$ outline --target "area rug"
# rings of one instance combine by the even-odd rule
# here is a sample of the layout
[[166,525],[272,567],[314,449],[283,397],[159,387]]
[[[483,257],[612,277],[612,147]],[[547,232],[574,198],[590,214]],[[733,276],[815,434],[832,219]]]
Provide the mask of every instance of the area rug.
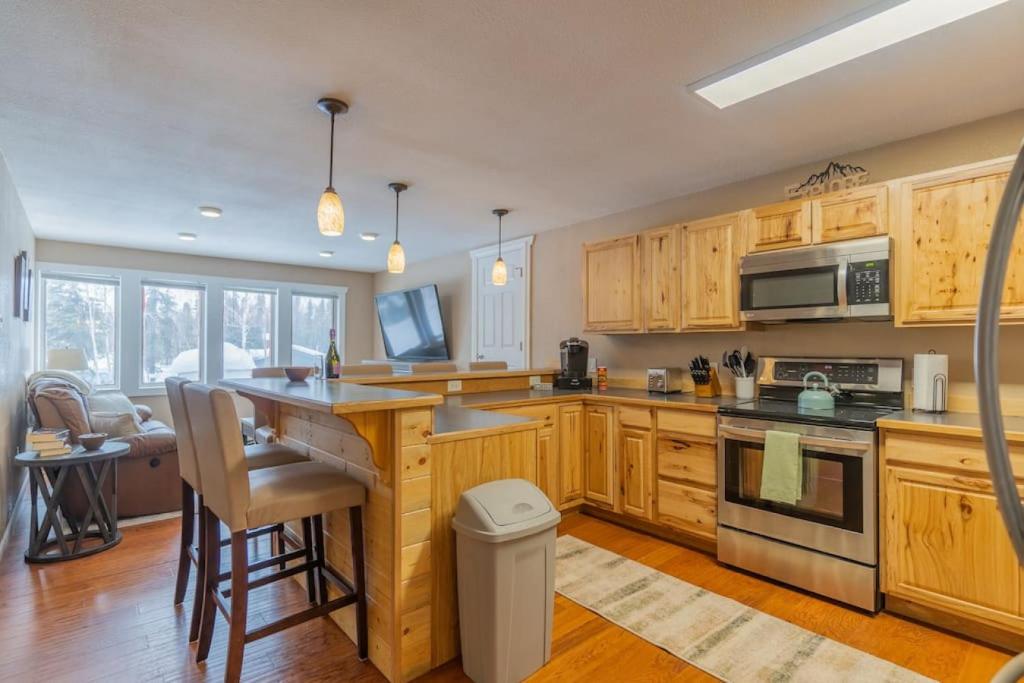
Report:
[[562,595],[723,681],[745,683],[753,681],[821,683],[825,681],[923,682],[932,680],[913,672],[810,631],[568,535],[557,538],[556,589]]

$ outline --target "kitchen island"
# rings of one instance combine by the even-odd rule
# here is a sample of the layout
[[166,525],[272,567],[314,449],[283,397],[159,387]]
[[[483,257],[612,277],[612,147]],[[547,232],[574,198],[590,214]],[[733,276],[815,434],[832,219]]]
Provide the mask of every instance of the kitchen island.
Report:
[[[323,462],[337,466],[367,487],[368,495],[364,513],[370,660],[390,681],[408,681],[457,656],[459,640],[455,578],[455,545],[450,523],[462,491],[494,479],[521,478],[537,482],[537,435],[541,422],[528,418],[443,405],[443,395],[321,380],[293,383],[281,378],[222,380],[221,385],[252,401],[263,420],[275,430],[281,442]],[[352,578],[347,514],[330,514],[325,522],[328,561],[344,576]],[[349,636],[355,638],[354,608],[349,606],[330,615]]]

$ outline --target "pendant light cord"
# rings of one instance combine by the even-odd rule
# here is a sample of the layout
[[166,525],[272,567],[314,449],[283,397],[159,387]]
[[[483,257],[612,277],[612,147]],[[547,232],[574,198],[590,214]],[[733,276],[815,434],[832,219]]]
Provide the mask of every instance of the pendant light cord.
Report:
[[396,188],[395,193],[396,201],[395,224],[395,243],[398,243],[399,219],[399,208],[400,192]]
[[502,223],[502,217],[503,216],[499,215],[499,234],[498,255],[498,259],[501,259],[501,247],[502,239],[501,241]]
[[335,114],[332,112],[331,117],[330,146],[329,171],[329,178],[328,187],[333,187],[333,167],[334,145],[335,119]]

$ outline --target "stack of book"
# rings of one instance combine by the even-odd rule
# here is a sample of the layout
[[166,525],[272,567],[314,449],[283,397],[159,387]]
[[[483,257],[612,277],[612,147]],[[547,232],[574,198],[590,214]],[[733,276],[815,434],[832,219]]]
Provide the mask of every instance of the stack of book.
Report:
[[38,452],[39,457],[51,457],[68,454],[71,450],[66,441],[68,434],[68,430],[42,429],[27,433],[26,449]]

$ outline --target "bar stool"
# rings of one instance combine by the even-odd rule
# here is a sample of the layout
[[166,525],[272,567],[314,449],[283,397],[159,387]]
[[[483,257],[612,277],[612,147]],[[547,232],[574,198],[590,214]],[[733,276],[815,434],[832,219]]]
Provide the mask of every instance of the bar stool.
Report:
[[[245,464],[245,453],[238,435],[238,420],[233,401],[226,391],[192,382],[183,388],[195,442],[203,456],[198,459],[203,489],[206,530],[206,576],[197,662],[207,659],[213,635],[216,610],[220,610],[229,623],[228,651],[225,681],[239,681],[245,644],[350,605],[356,605],[357,654],[362,661],[368,657],[364,553],[363,554],[362,509],[367,495],[363,486],[336,468],[317,462],[293,463],[249,472]],[[247,531],[296,519],[316,521],[315,553],[302,564],[249,581]],[[252,589],[312,569],[317,585],[318,605],[251,630],[246,630],[248,591]],[[327,564],[323,539],[322,514],[348,508],[350,524],[354,582],[352,586]],[[220,523],[229,527],[231,548],[230,589],[220,590]],[[328,600],[326,581],[330,581],[343,594],[338,599]]]
[[[182,485],[182,517],[180,547],[174,598],[175,606],[184,602],[191,565],[197,565],[195,593],[189,631],[189,642],[195,641],[199,636],[203,579],[205,566],[203,551],[206,527],[200,522],[197,545],[193,545],[198,497],[198,511],[200,518],[203,507],[203,494],[196,450],[188,412],[184,400],[183,387],[191,381],[177,376],[164,380],[173,419]],[[245,462],[248,469],[253,470],[309,460],[305,455],[279,444],[245,446]],[[283,524],[253,530],[248,537],[253,538],[272,533],[276,535],[277,556],[283,556],[285,552]],[[308,547],[311,534],[304,526],[304,542]],[[281,569],[285,568],[287,560],[283,559],[278,562]],[[310,602],[314,599],[311,591]]]

